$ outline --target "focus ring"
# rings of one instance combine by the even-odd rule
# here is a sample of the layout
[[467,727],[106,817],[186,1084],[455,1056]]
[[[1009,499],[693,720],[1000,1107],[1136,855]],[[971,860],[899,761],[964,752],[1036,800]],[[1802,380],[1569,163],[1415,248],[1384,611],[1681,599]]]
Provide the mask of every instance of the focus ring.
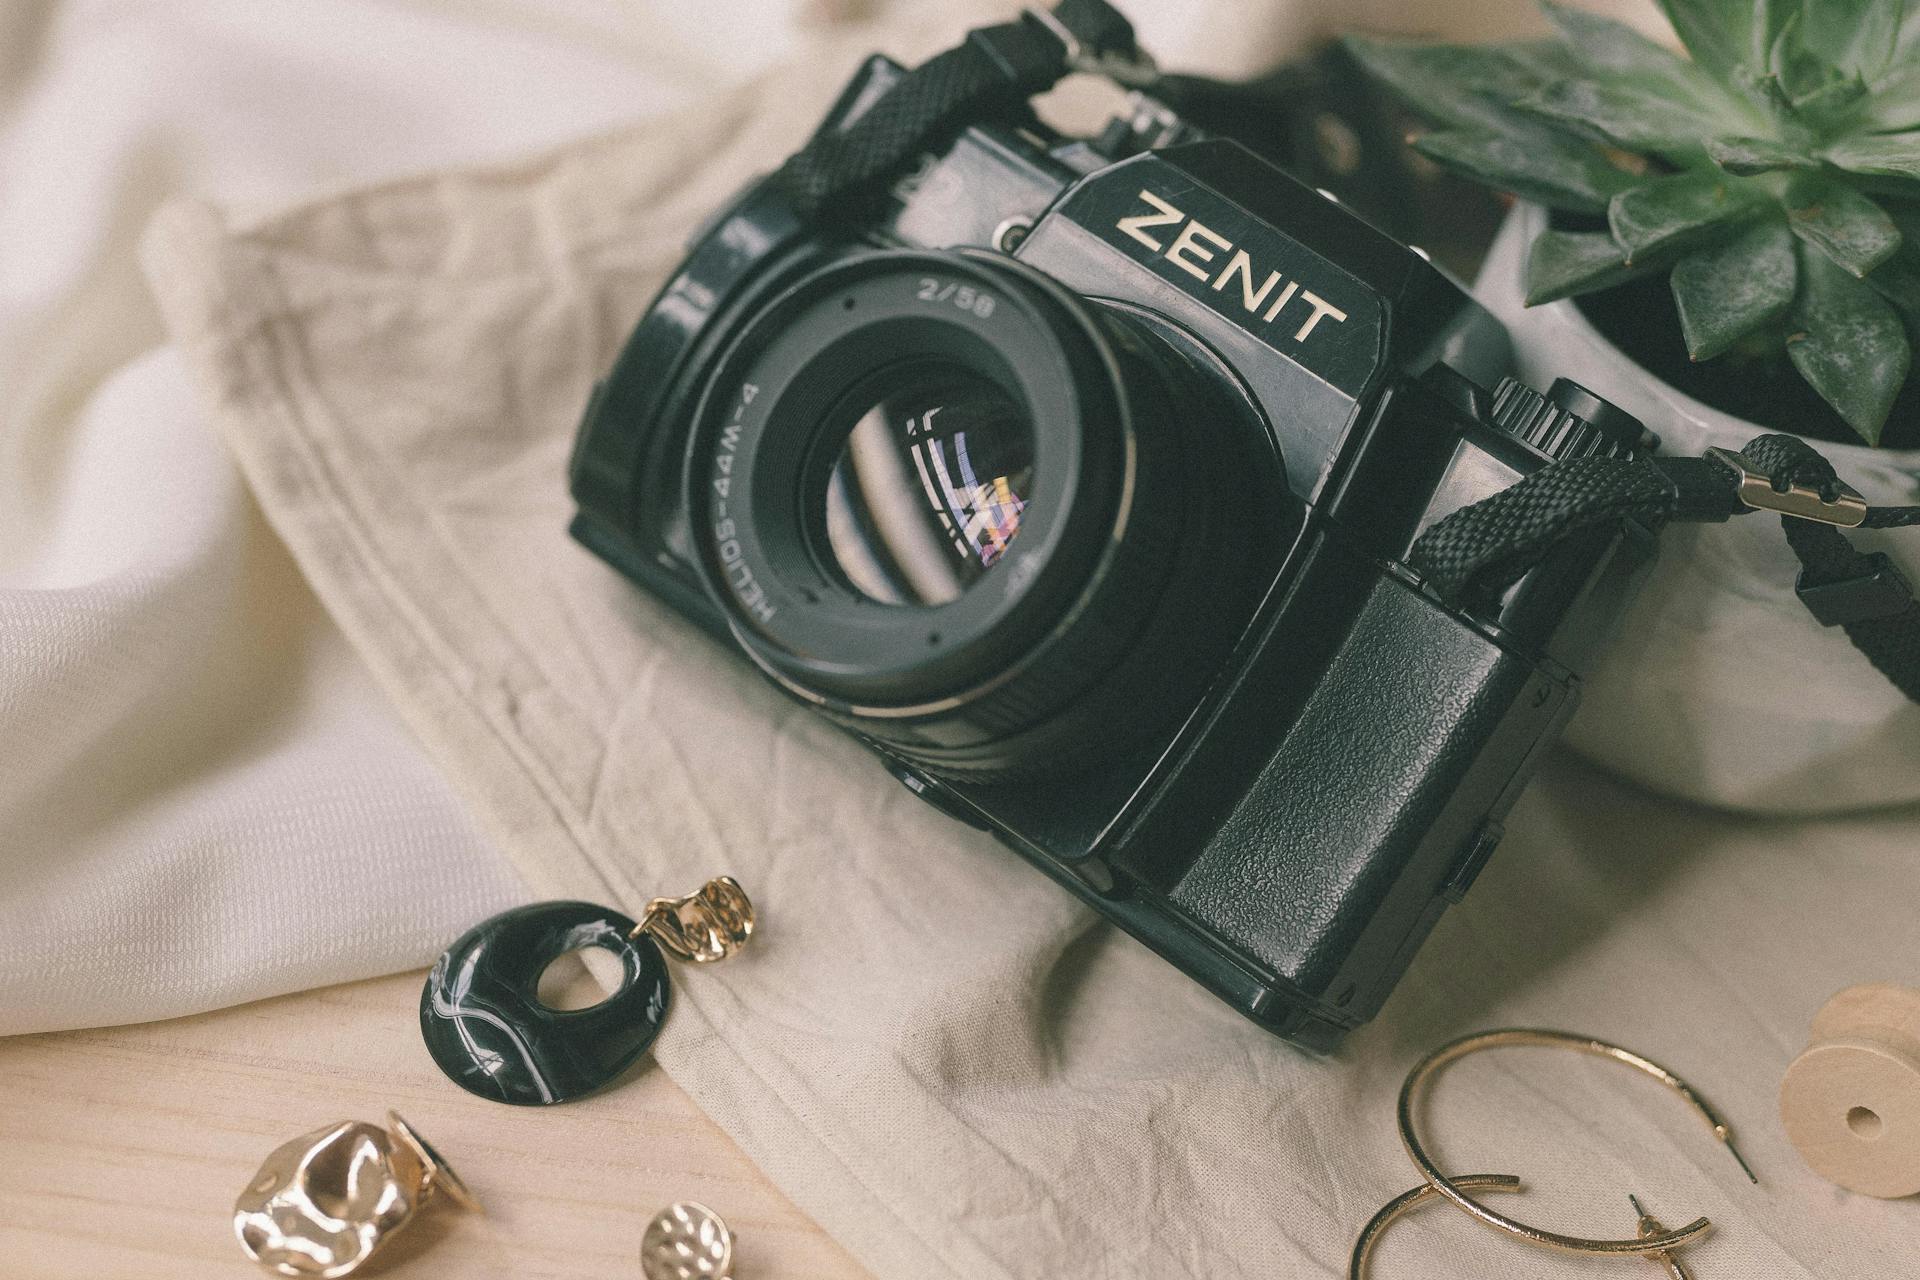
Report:
[[1252,591],[1263,540],[1254,522],[1235,522],[1233,497],[1247,478],[1233,435],[1240,424],[1213,385],[1125,317],[1102,313],[1100,323],[1112,341],[1135,422],[1136,484],[1106,570],[1087,585],[1079,610],[1040,654],[1011,680],[969,707],[963,723],[981,739],[941,741],[942,723],[908,724],[837,715],[849,730],[884,744],[888,753],[950,780],[978,781],[1074,771],[1116,754],[1197,701],[1231,643]]
[[[1104,746],[1111,733],[1066,733],[1038,748],[1011,749],[1011,740],[1043,728],[1090,689],[1108,678],[1141,643],[1167,590],[1182,537],[1183,460],[1163,433],[1136,440],[1135,481],[1120,520],[1124,525],[1096,581],[1091,581],[1060,626],[1014,674],[967,705],[964,735],[951,733],[952,724],[903,722],[843,714],[836,716],[851,730],[885,743],[894,754],[947,776],[990,777],[1014,767],[1031,767],[1036,754],[1044,753],[1053,767],[1067,767]],[[1137,412],[1170,413],[1171,397],[1147,386],[1161,381],[1152,370],[1133,367],[1127,380]],[[1137,357],[1123,356],[1130,367]]]
[[[1269,519],[1250,510],[1249,446],[1260,441],[1212,356],[1147,317],[1081,300],[1031,268],[1005,258],[897,250],[852,254],[798,281],[745,325],[712,375],[688,453],[686,504],[703,581],[745,652],[785,689],[893,756],[941,775],[974,779],[1062,770],[1129,747],[1196,704],[1252,607],[1247,578]],[[853,424],[893,421],[867,405],[939,398],[947,415],[984,412],[992,391],[949,401],[937,379],[996,386],[1018,413],[1033,447],[1018,486],[1018,522],[991,563],[973,566],[957,595],[895,594],[869,552],[880,517],[832,496]],[[904,498],[933,510],[961,551],[986,509],[971,495],[992,477],[990,434],[976,437],[970,461],[954,435],[948,457],[929,408],[900,417],[891,438],[912,460],[902,473],[876,461],[873,476],[896,521]]]

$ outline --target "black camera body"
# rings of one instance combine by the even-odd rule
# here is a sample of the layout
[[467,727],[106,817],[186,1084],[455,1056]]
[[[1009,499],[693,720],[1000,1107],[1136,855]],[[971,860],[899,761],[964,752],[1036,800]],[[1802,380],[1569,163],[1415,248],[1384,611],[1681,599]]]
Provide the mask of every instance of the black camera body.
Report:
[[[1567,382],[1543,396],[1510,381],[1489,392],[1508,356],[1500,326],[1427,260],[1233,142],[1202,137],[1147,98],[1095,140],[1061,137],[1024,112],[959,129],[856,211],[825,225],[799,214],[778,175],[756,184],[701,231],[589,406],[571,466],[577,539],[873,748],[903,784],[952,817],[989,831],[1260,1025],[1320,1051],[1376,1012],[1445,907],[1465,893],[1501,836],[1503,818],[1576,705],[1579,670],[1625,599],[1652,535],[1626,523],[1572,537],[1498,599],[1443,600],[1404,564],[1422,530],[1559,456],[1651,448],[1640,424]],[[819,129],[845,131],[904,74],[877,56],[854,77]]]

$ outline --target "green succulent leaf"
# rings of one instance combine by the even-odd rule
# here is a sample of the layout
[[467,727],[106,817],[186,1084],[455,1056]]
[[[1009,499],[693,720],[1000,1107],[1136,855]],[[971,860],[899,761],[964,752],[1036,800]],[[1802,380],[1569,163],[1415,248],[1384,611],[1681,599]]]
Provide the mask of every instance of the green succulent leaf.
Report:
[[1871,276],[1869,281],[1904,317],[1916,344],[1920,344],[1920,249],[1903,249]]
[[1849,172],[1916,179],[1920,181],[1920,130],[1901,133],[1860,135],[1828,147],[1822,154],[1827,161]]
[[1877,444],[1893,404],[1911,369],[1913,346],[1899,315],[1880,294],[1818,253],[1800,251],[1800,289],[1790,318],[1794,330],[1787,339],[1787,355],[1806,381],[1870,444]]
[[1707,155],[1722,168],[1733,174],[1748,175],[1783,169],[1811,169],[1817,167],[1817,161],[1801,149],[1775,139],[1760,137],[1729,136],[1708,138],[1704,144]]
[[1609,72],[1641,72],[1660,74],[1682,71],[1699,75],[1686,61],[1622,23],[1593,12],[1548,0],[1541,0],[1540,8],[1560,36],[1577,51],[1583,61]]
[[1765,61],[1766,71],[1759,84],[1773,105],[1776,118],[1787,128],[1809,128],[1826,135],[1856,125],[1862,112],[1870,108],[1870,86],[1860,69],[1838,67],[1806,43],[1807,15],[1818,10],[1795,11],[1779,31]]
[[1870,128],[1887,131],[1920,128],[1920,54],[1910,53],[1872,86],[1872,96],[1861,108],[1861,120]]
[[1512,137],[1505,134],[1464,130],[1446,130],[1418,137],[1414,148],[1446,167],[1488,184],[1553,208],[1593,214],[1604,211],[1611,196],[1633,185],[1633,177],[1612,166],[1595,150],[1571,140]]
[[1868,90],[1866,83],[1856,72],[1831,79],[1821,87],[1793,101],[1793,111],[1799,123],[1829,132],[1851,125],[1855,120]]
[[1868,77],[1877,76],[1892,60],[1899,31],[1906,14],[1904,0],[1822,0],[1802,7],[1801,42],[1812,54],[1834,68]]
[[1451,127],[1535,135],[1545,132],[1538,122],[1513,109],[1509,103],[1534,91],[1545,81],[1537,56],[1517,55],[1501,47],[1425,45],[1350,37],[1344,43],[1359,63],[1429,120]]
[[1632,179],[1587,141],[1508,105],[1566,70],[1559,47],[1533,42],[1502,46],[1426,46],[1349,38],[1346,44],[1360,63],[1428,118],[1449,127],[1416,140],[1415,147],[1438,162],[1475,179],[1562,210],[1599,213],[1613,193],[1629,185]]
[[1731,81],[1737,68],[1753,63],[1751,31],[1756,6],[1752,0],[1660,0],[1660,6],[1696,62],[1725,81]]
[[1694,106],[1664,98],[1642,87],[1624,82],[1605,83],[1583,79],[1559,79],[1516,101],[1516,106],[1574,132],[1630,151],[1650,151],[1667,157],[1682,157],[1698,151],[1701,131]]
[[1864,278],[1898,249],[1903,238],[1898,227],[1884,209],[1851,186],[1827,174],[1796,174],[1784,198],[1790,228],[1801,238],[1856,278]]
[[1920,207],[1910,208],[1895,206],[1887,210],[1904,236],[1900,248],[1868,277],[1868,281],[1904,315],[1916,346],[1920,346]]
[[1920,5],[1907,3],[1896,41],[1896,52],[1903,51],[1911,46],[1920,46]]
[[1349,40],[1355,58],[1439,128],[1414,142],[1422,152],[1457,173],[1560,210],[1607,215],[1605,232],[1545,231],[1533,244],[1526,273],[1529,305],[1604,289],[1645,273],[1667,272],[1688,350],[1697,361],[1782,341],[1800,373],[1865,437],[1876,440],[1920,346],[1920,0],[1657,0],[1692,56],[1684,57],[1573,0],[1541,0],[1555,38],[1490,46],[1446,47]]
[[1831,84],[1837,78],[1837,69],[1809,47],[1803,38],[1805,10],[1796,8],[1781,26],[1767,54],[1766,67],[1792,105],[1798,106],[1800,102]]
[[1739,179],[1713,172],[1682,173],[1641,183],[1614,196],[1608,207],[1609,230],[1631,263],[1662,249],[1680,249],[1720,225],[1750,216],[1764,207],[1760,194]]
[[1670,283],[1690,357],[1697,361],[1713,358],[1783,316],[1794,302],[1798,275],[1794,240],[1783,220],[1775,217],[1755,225],[1733,239],[1690,253],[1674,266]]
[[1751,0],[1751,15],[1748,24],[1748,66],[1755,71],[1764,70],[1784,28],[1799,13],[1804,0]]
[[1740,96],[1730,92],[1702,68],[1650,40],[1624,24],[1589,11],[1541,0],[1541,8],[1571,53],[1564,71],[1580,78],[1609,83],[1621,83],[1653,97],[1692,108],[1694,132],[1701,131],[1702,121],[1717,121],[1731,127],[1750,126],[1760,119]]
[[1894,47],[1894,54],[1885,71],[1872,78],[1872,99],[1862,113],[1872,128],[1887,131],[1920,127],[1920,0],[1906,0],[1904,17]]
[[1628,264],[1621,248],[1608,233],[1582,233],[1547,230],[1537,237],[1530,251],[1527,270],[1526,305],[1533,306],[1610,287],[1653,269],[1653,263]]
[[1534,77],[1532,88],[1551,80],[1580,72],[1580,63],[1563,42],[1557,38],[1549,37],[1544,39],[1502,42],[1496,47],[1525,71]]
[[1540,0],[1540,9],[1574,55],[1574,64],[1611,79],[1625,75],[1648,81],[1664,81],[1677,92],[1709,98],[1720,97],[1720,87],[1705,71],[1615,19],[1548,0]]

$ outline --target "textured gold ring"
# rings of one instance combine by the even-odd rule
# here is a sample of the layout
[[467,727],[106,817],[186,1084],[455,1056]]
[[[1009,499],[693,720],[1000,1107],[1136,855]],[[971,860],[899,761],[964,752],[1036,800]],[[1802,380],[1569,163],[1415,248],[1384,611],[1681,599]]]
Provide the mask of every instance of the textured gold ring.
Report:
[[[1424,1183],[1391,1200],[1363,1227],[1352,1252],[1347,1280],[1368,1280],[1372,1255],[1382,1234],[1389,1225],[1412,1210],[1441,1196],[1433,1185]],[[1500,1174],[1461,1175],[1451,1181],[1455,1186],[1473,1190],[1518,1192],[1522,1182],[1515,1175]]]
[[1436,1049],[1412,1069],[1402,1087],[1398,1104],[1398,1122],[1403,1143],[1412,1161],[1434,1191],[1482,1223],[1542,1247],[1577,1253],[1609,1255],[1651,1254],[1676,1249],[1698,1239],[1710,1229],[1712,1223],[1703,1217],[1677,1229],[1632,1239],[1591,1239],[1552,1232],[1528,1225],[1489,1209],[1460,1189],[1462,1180],[1450,1180],[1426,1153],[1413,1123],[1413,1109],[1424,1087],[1441,1068],[1474,1052],[1498,1047],[1525,1046],[1564,1048],[1616,1061],[1647,1074],[1679,1095],[1704,1119],[1719,1140],[1726,1145],[1751,1180],[1754,1176],[1733,1146],[1729,1127],[1685,1081],[1653,1061],[1616,1045],[1588,1037],[1548,1030],[1515,1028],[1470,1035]]

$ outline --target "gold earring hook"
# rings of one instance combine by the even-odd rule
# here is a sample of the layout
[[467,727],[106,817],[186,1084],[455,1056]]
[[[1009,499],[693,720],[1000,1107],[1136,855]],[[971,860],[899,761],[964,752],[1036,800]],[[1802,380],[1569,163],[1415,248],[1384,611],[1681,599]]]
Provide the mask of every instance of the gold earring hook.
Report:
[[1527,1046],[1563,1048],[1616,1061],[1647,1074],[1676,1093],[1700,1114],[1716,1136],[1727,1147],[1749,1179],[1757,1184],[1757,1178],[1733,1145],[1730,1126],[1684,1080],[1653,1061],[1624,1048],[1596,1039],[1549,1030],[1514,1028],[1471,1035],[1436,1049],[1412,1069],[1403,1085],[1398,1102],[1398,1122],[1403,1143],[1412,1161],[1436,1193],[1484,1224],[1537,1245],[1569,1252],[1608,1255],[1652,1255],[1672,1251],[1703,1236],[1712,1226],[1708,1218],[1698,1218],[1683,1227],[1628,1239],[1591,1239],[1542,1230],[1497,1213],[1466,1194],[1440,1170],[1424,1149],[1413,1122],[1414,1105],[1425,1086],[1442,1067],[1475,1052],[1498,1047]]
[[[1404,1215],[1441,1196],[1434,1186],[1424,1183],[1397,1197],[1379,1210],[1363,1229],[1356,1241],[1350,1260],[1347,1280],[1368,1280],[1373,1252],[1387,1227]],[[1454,1185],[1472,1190],[1518,1192],[1523,1188],[1520,1179],[1514,1175],[1498,1174],[1472,1174],[1453,1179]]]
[[648,935],[674,955],[700,965],[730,957],[748,942],[757,923],[753,905],[742,887],[732,877],[722,876],[711,880],[694,894],[678,898],[657,897],[648,902],[632,936]]

